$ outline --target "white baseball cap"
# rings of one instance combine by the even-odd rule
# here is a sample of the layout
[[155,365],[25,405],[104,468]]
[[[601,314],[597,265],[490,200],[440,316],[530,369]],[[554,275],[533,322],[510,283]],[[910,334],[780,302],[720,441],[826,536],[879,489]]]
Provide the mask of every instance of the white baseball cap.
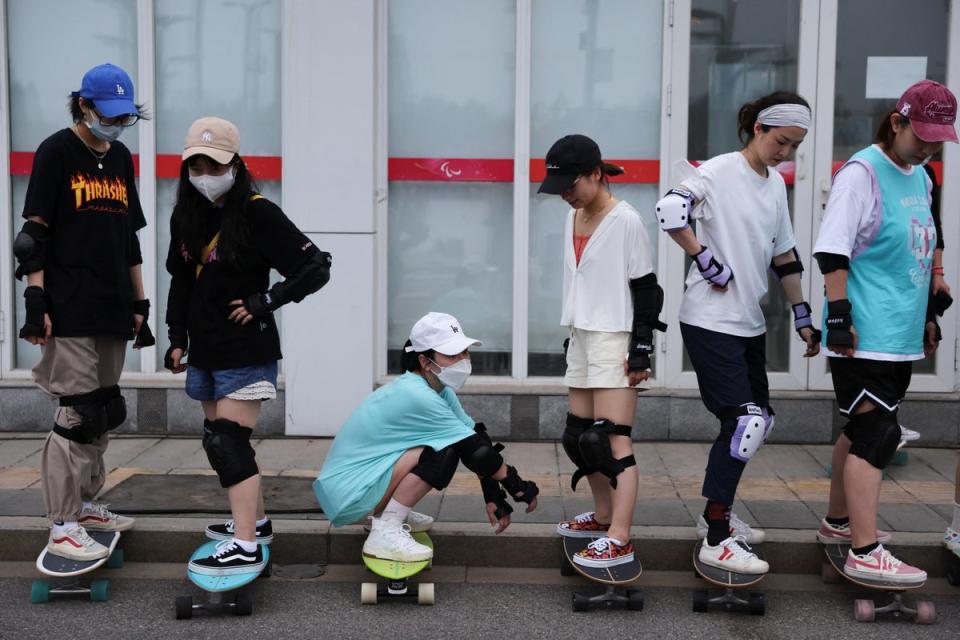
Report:
[[424,352],[430,350],[434,350],[442,354],[450,356],[457,355],[472,346],[483,344],[479,341],[465,336],[457,319],[451,315],[437,312],[430,312],[416,322],[411,331],[410,338],[412,345],[405,348],[406,352]]

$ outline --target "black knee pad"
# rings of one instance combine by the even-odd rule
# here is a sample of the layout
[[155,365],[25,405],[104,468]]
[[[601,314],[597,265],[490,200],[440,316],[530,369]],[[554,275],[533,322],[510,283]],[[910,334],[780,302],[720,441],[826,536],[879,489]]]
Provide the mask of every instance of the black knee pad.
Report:
[[475,426],[475,434],[454,444],[460,459],[468,469],[482,478],[490,477],[498,471],[503,464],[503,459],[500,453],[504,447],[499,443],[495,445],[486,432],[485,426],[478,422]]
[[896,412],[890,413],[877,409],[871,411],[851,416],[850,420],[844,428],[844,433],[851,441],[850,453],[859,457],[878,469],[884,469],[894,457],[900,442],[902,433]]
[[632,430],[630,426],[616,424],[609,420],[603,419],[598,419],[586,430],[581,434],[578,444],[581,455],[587,467],[603,473],[609,478],[612,487],[617,488],[617,476],[627,468],[636,464],[635,457],[631,455],[618,459],[613,457],[609,436],[614,435],[630,436]]
[[111,430],[116,428],[122,424],[126,419],[127,413],[125,398],[121,395],[119,385],[101,388],[105,411],[107,428]]
[[211,466],[218,476],[222,487],[227,488],[237,484],[259,473],[259,469],[255,459],[255,453],[250,443],[252,429],[244,427],[233,421],[224,419],[210,421],[205,420],[204,429],[203,446]]
[[456,450],[452,445],[437,451],[429,447],[424,448],[417,463],[413,468],[411,472],[419,477],[433,488],[437,490],[443,490],[451,482],[459,463],[459,457]]
[[568,412],[566,419],[566,427],[562,436],[562,445],[569,458],[577,468],[571,486],[574,491],[576,488],[576,484],[582,476],[593,472],[594,470],[587,467],[579,448],[579,440],[584,431],[592,426],[594,421],[592,418],[580,417]]
[[103,388],[82,394],[60,396],[59,405],[63,407],[71,407],[80,417],[80,424],[66,431],[73,432],[71,439],[84,444],[88,444],[101,436],[110,429],[104,399]]

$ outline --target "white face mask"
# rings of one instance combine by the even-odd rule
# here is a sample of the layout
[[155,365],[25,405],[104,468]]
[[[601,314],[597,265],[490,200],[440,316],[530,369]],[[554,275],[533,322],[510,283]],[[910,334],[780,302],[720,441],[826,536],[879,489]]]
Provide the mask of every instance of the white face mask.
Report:
[[235,180],[235,176],[232,168],[222,175],[210,175],[206,174],[198,176],[189,175],[189,180],[192,185],[211,202],[214,202],[223,195],[230,191],[234,184]]
[[472,367],[470,359],[465,358],[447,367],[442,367],[431,359],[430,362],[440,368],[440,372],[435,374],[442,384],[456,391],[461,389],[472,372]]

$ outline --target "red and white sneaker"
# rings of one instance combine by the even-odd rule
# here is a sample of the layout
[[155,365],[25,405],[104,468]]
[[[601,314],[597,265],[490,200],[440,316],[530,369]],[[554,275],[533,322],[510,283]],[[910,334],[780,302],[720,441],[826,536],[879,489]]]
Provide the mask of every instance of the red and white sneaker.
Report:
[[581,537],[595,538],[607,532],[609,528],[609,524],[602,524],[596,521],[594,512],[587,512],[576,516],[573,520],[561,521],[557,526],[557,531],[560,535],[568,537]]
[[[849,524],[841,525],[833,525],[822,518],[817,534],[818,541],[824,544],[851,544],[852,540],[851,530]],[[876,534],[877,540],[881,545],[891,541],[892,535],[888,532],[877,529]]]
[[621,544],[609,537],[601,537],[588,544],[587,548],[574,554],[573,561],[577,564],[584,566],[604,568],[633,562],[634,554],[632,543]]
[[98,503],[93,503],[88,506],[84,506],[79,516],[78,521],[80,526],[90,530],[107,531],[126,531],[134,525],[135,519],[111,512],[107,509],[107,505]]
[[62,533],[55,533],[52,528],[47,547],[48,552],[61,557],[81,561],[87,561],[100,559],[109,555],[109,549],[89,536],[82,526],[76,526]]
[[700,561],[711,566],[736,573],[753,574],[766,574],[769,570],[769,564],[751,551],[742,536],[728,538],[717,545],[712,547],[704,538],[699,554]]
[[922,570],[907,564],[895,557],[881,545],[869,553],[862,555],[855,555],[851,549],[848,553],[844,571],[848,576],[868,580],[878,580],[894,582],[900,584],[921,584],[927,580],[927,574]]

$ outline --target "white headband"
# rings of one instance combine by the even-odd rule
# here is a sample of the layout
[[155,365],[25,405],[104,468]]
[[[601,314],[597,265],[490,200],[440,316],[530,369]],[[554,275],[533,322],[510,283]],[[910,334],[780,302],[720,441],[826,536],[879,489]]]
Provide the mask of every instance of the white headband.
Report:
[[774,105],[763,110],[757,115],[757,120],[760,124],[775,127],[794,126],[809,130],[811,123],[811,113],[809,108],[800,104],[788,104],[784,103]]

